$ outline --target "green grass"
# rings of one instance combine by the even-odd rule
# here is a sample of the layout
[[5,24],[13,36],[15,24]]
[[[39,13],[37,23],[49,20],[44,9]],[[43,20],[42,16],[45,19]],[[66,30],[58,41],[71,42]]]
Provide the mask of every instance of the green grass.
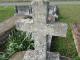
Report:
[[13,16],[15,11],[13,10],[15,10],[14,7],[9,6],[7,7],[8,6],[3,7],[5,6],[0,6],[0,22],[4,21],[5,20],[6,20],[12,16]]
[[80,0],[49,0],[52,1],[80,1]]
[[76,22],[80,22],[80,5],[61,5],[59,6],[60,14],[60,21],[70,24],[72,24]]
[[10,31],[12,32],[10,33],[8,38],[7,41],[3,47],[5,47],[4,51],[1,53],[0,51],[0,60],[9,60],[9,58],[17,52],[24,51],[30,50],[28,49],[34,50],[34,40],[32,38],[32,33],[27,33],[27,37],[26,34],[26,32],[21,31],[17,30],[14,28]]
[[0,2],[31,2],[33,0],[0,0]]
[[[28,1],[28,2],[33,0],[0,0],[0,2],[6,1],[11,2],[21,2]],[[47,0],[50,1],[80,1],[80,0]]]
[[59,19],[60,17],[60,22],[64,22],[68,24],[68,28],[67,37],[65,38],[59,37],[54,39],[53,44],[54,46],[55,47],[50,50],[57,51],[58,52],[59,51],[61,55],[63,55],[73,58],[73,60],[80,60],[80,59],[77,54],[76,48],[74,42],[74,40],[72,34],[72,29],[71,28],[72,24],[76,23],[76,22],[80,23],[80,5],[60,5],[58,6],[59,8],[60,15]]

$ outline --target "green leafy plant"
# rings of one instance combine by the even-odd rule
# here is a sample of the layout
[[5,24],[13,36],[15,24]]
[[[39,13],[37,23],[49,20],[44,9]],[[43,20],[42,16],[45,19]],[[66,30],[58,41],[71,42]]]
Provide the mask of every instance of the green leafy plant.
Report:
[[29,49],[34,49],[34,40],[32,38],[32,33],[28,33],[16,30],[17,29],[13,29],[10,34],[8,40],[8,41],[5,45],[6,47],[5,52],[1,53],[0,54],[0,60],[7,60],[15,53],[21,51],[25,51]]

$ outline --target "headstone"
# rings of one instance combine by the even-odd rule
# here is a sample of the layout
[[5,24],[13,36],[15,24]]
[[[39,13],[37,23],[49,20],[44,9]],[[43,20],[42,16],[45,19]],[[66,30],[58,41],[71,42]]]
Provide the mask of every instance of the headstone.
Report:
[[31,15],[32,13],[32,7],[29,5],[25,6],[27,5],[23,6],[16,6],[16,15]]
[[58,14],[58,10],[57,6],[48,6],[48,16],[47,14],[48,18],[47,16],[47,22],[48,24],[52,24],[56,22],[58,20],[58,16],[57,12]]
[[[52,24],[48,24],[46,23],[47,13],[47,5],[43,3],[43,0],[36,1],[36,0],[32,3],[32,5],[33,13],[32,11],[33,21],[34,19],[33,23],[26,23],[22,21],[21,20],[16,23],[21,23],[23,24],[18,24],[19,28],[18,26],[17,29],[20,30],[28,32],[32,32],[33,38],[35,41],[34,40],[35,48],[34,46],[35,50],[30,51],[26,51],[25,55],[24,56],[23,60],[48,60],[46,58],[48,53],[47,52],[48,48],[50,48],[50,44],[51,42],[50,40],[47,44],[47,39],[49,39],[49,36],[55,35],[53,36],[59,36],[66,37],[67,25],[68,24],[58,23]],[[48,35],[48,38],[45,37]],[[46,45],[49,44],[49,46]],[[49,53],[50,55],[52,54],[50,53]],[[54,56],[53,54],[52,58]],[[52,60],[54,58],[50,59]],[[51,40],[51,37],[50,38]]]

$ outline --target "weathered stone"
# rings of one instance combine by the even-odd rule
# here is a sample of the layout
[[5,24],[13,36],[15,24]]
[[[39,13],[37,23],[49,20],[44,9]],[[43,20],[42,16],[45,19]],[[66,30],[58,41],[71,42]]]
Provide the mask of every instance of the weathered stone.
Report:
[[[47,10],[47,5],[42,2],[44,1],[34,1],[32,5],[33,12],[32,15],[34,20],[33,23],[27,23],[20,21],[16,22],[21,24],[18,24],[17,29],[20,30],[28,32],[32,32],[33,37],[35,46],[34,48],[36,49],[31,51],[26,51],[26,55],[25,53],[23,60],[46,60],[46,58],[47,56],[46,57],[47,52],[45,52],[49,49],[47,48],[50,48],[50,44],[51,42],[50,40],[47,44],[46,40],[50,38],[48,37],[46,38],[47,35],[53,36],[51,35],[58,36],[66,37],[67,25],[68,24],[58,23],[50,24],[46,24]],[[54,55],[51,56],[53,57],[52,60],[54,57]],[[21,18],[22,19],[20,16],[19,20]],[[47,45],[48,43],[49,45],[49,46]],[[51,52],[50,55],[52,54]]]
[[56,52],[47,52],[47,60],[60,60],[60,54]]
[[50,51],[51,44],[52,36],[51,35],[47,35],[46,37],[47,43],[47,51]]
[[26,52],[27,51],[23,51],[15,53],[12,57],[11,56],[9,60],[23,60],[24,55]]
[[63,56],[60,56],[60,60],[73,60],[71,58]]

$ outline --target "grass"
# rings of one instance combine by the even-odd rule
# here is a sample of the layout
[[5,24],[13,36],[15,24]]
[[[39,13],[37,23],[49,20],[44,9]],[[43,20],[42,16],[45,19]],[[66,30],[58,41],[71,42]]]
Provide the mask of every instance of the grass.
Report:
[[[20,0],[7,0],[6,1],[11,2],[21,2],[28,1],[28,2],[33,0],[22,0],[24,1]],[[80,0],[47,0],[50,1],[80,1]],[[0,1],[1,2],[5,1],[6,0],[1,0]]]
[[68,24],[68,28],[67,37],[66,38],[58,37],[54,39],[53,37],[54,41],[53,42],[54,48],[50,49],[54,51],[59,51],[61,55],[63,55],[73,58],[73,60],[80,60],[80,59],[77,54],[76,48],[74,42],[73,35],[72,37],[72,32],[71,25],[77,22],[80,23],[80,5],[61,5],[57,6],[59,7],[60,16],[59,19],[60,17],[60,22],[63,22]]
[[80,0],[49,0],[52,1],[80,1]]
[[61,5],[59,6],[60,14],[60,21],[64,22],[70,24],[68,25],[75,23],[76,22],[80,22],[80,5]]
[[21,31],[17,30],[15,28],[11,30],[11,33],[10,33],[6,43],[5,44],[4,48],[5,46],[5,48],[3,52],[1,53],[0,51],[0,60],[9,60],[10,57],[17,52],[24,51],[30,50],[28,49],[34,50],[34,40],[32,38],[32,33],[27,33],[27,34],[26,36],[26,32]]
[[0,6],[0,22],[4,21],[5,20],[14,15],[15,10],[14,7],[8,6],[9,7],[5,6]]
[[33,0],[0,0],[0,2],[31,2]]

